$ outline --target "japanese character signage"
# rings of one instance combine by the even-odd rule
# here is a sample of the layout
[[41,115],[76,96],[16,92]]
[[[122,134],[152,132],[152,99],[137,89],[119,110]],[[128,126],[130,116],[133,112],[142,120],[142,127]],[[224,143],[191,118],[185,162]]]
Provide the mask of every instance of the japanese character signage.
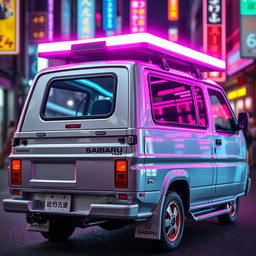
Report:
[[[226,45],[225,38],[226,40],[225,19],[225,0],[203,0],[203,10],[204,42],[204,51],[211,55],[220,59],[226,59]],[[225,72],[209,72],[204,75],[208,78],[218,82],[223,82],[226,80],[226,76]]]
[[117,11],[117,5],[116,0],[103,0],[103,29],[106,30],[114,30],[116,29]]
[[168,0],[168,20],[173,21],[177,21],[179,18],[179,0]]
[[244,58],[256,58],[256,1],[254,0],[240,0],[240,14],[241,12],[240,21],[240,37],[241,53],[241,57]]
[[95,1],[93,0],[77,0],[77,33],[78,39],[82,39],[93,38],[95,35]]
[[9,54],[18,54],[19,52],[19,0],[0,0],[0,54],[8,55]]
[[147,8],[147,4],[146,0],[130,0],[130,28],[132,33],[143,32],[145,32],[147,28],[147,11],[146,13]]
[[222,0],[207,0],[207,24],[222,24]]

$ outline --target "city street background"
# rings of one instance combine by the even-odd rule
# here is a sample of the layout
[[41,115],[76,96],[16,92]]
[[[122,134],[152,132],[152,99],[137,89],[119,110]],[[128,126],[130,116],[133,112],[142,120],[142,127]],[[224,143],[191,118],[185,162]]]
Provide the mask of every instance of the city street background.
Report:
[[[247,139],[251,154],[252,165],[256,167],[256,36],[255,32],[256,22],[256,0],[116,0],[4,0],[0,0],[0,154],[8,133],[7,123],[13,120],[16,127],[26,99],[36,74],[40,69],[59,64],[53,61],[44,60],[37,58],[37,47],[40,42],[73,40],[100,37],[138,32],[147,32],[209,54],[222,59],[226,61],[227,68],[226,72],[211,72],[204,75],[220,84],[226,92],[236,116],[240,112],[248,112],[250,117],[250,124]],[[77,229],[70,239],[65,243],[52,243],[45,240],[39,233],[27,232],[25,214],[5,213],[0,204],[0,256],[17,255],[38,255],[153,255],[238,256],[256,256],[256,250],[256,168],[251,168],[252,188],[249,196],[241,198],[240,216],[234,225],[221,226],[215,218],[196,223],[191,220],[187,220],[183,239],[179,248],[174,252],[159,254],[153,253],[150,248],[150,241],[134,239],[134,226],[131,225],[115,231],[105,231],[98,227],[93,227],[85,229]],[[7,168],[0,169],[0,202],[5,198],[9,198],[7,179]],[[103,4],[116,3],[108,6]]]

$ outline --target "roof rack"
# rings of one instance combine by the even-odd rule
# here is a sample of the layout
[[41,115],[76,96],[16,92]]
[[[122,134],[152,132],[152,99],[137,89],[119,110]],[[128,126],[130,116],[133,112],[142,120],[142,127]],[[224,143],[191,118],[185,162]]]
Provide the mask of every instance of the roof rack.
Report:
[[131,60],[140,60],[158,64],[164,69],[175,68],[182,70],[188,71],[199,76],[199,72],[220,71],[225,71],[225,61],[216,58],[173,42],[161,38],[148,33],[139,33],[135,34],[121,35],[115,36],[83,40],[56,42],[39,44],[38,49],[38,56],[52,60],[61,60],[67,63],[106,60],[122,60],[126,59]]

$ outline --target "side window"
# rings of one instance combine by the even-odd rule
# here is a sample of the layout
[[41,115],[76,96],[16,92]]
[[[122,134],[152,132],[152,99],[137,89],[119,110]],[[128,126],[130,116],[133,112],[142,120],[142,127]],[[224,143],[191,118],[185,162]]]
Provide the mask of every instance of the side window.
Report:
[[208,124],[207,115],[205,104],[202,91],[200,87],[196,86],[195,87],[195,92],[196,100],[198,108],[199,116],[199,125],[200,127],[204,127],[206,128]]
[[196,125],[196,117],[191,88],[189,85],[176,82],[156,77],[150,76],[150,84],[152,101],[153,115],[156,122],[161,124],[165,124],[172,123],[186,125]]
[[235,121],[231,113],[223,96],[220,92],[213,90],[209,89],[209,94],[212,107],[212,111],[215,125],[215,128],[217,131],[232,132],[234,131]]

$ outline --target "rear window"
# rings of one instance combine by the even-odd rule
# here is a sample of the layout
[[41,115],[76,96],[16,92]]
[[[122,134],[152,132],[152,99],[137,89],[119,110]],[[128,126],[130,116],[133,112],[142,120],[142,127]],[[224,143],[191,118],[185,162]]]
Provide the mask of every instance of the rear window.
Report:
[[110,76],[88,77],[79,77],[73,79],[67,78],[69,79],[53,80],[49,85],[43,106],[42,113],[42,117],[45,119],[63,119],[90,118],[109,117],[113,113],[114,109],[116,86],[116,80],[114,75],[108,75]]

